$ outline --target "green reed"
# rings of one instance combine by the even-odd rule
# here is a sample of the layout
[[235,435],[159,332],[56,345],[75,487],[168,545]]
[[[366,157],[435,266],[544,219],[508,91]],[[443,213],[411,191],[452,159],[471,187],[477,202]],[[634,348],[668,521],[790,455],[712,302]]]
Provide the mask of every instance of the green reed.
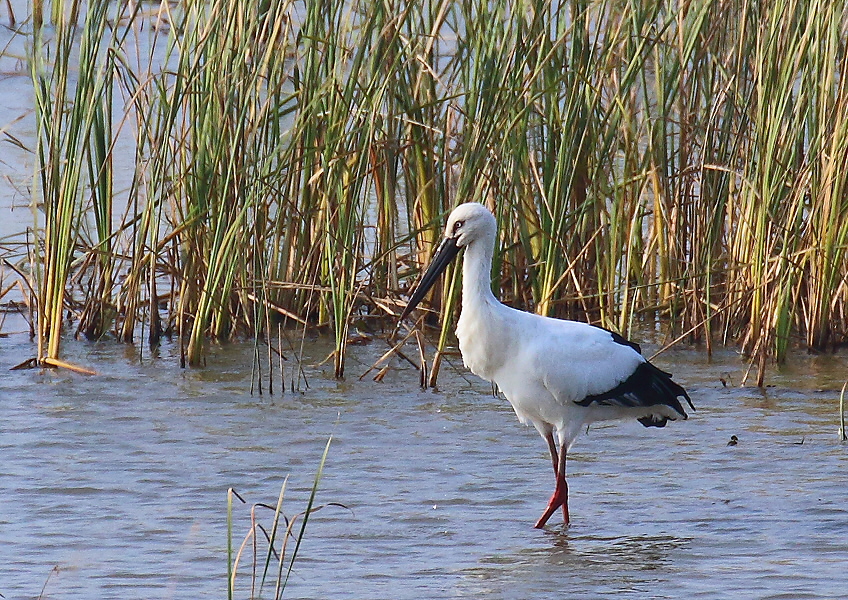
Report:
[[[30,56],[31,75],[34,83],[37,132],[37,156],[40,168],[37,194],[44,218],[36,219],[32,271],[37,292],[38,312],[37,341],[39,362],[48,363],[59,359],[64,312],[69,299],[68,287],[75,272],[94,271],[87,279],[86,302],[80,327],[89,337],[99,337],[104,330],[103,305],[110,293],[112,278],[112,78],[114,67],[113,54],[104,48],[121,46],[119,29],[106,30],[109,18],[107,2],[95,2],[89,6],[82,24],[78,24],[78,5],[74,4],[55,25],[52,39],[48,42],[41,26],[33,29]],[[94,237],[81,245],[89,218],[94,219]],[[83,171],[87,166],[88,186],[84,182]]]
[[[146,326],[151,343],[162,334],[179,336],[187,364],[201,364],[208,341],[250,337],[271,343],[275,327],[326,327],[334,334],[334,373],[342,377],[352,325],[376,332],[393,314],[438,241],[443,216],[458,202],[481,201],[492,207],[501,225],[492,284],[510,304],[545,314],[588,320],[623,332],[661,322],[671,337],[740,345],[763,378],[769,360],[783,360],[792,347],[822,349],[844,343],[848,267],[846,20],[844,2],[830,0],[730,1],[494,0],[320,3],[215,1],[162,6],[158,14],[140,16],[121,3],[113,20],[96,3],[87,11],[79,42],[62,28],[46,42],[35,30],[32,61],[42,144],[44,207],[64,229],[43,229],[44,252],[35,257],[42,338],[59,340],[62,307],[71,308],[83,334],[131,341]],[[429,303],[442,316],[437,355],[429,380],[434,385],[458,309],[460,271],[453,270]],[[115,189],[116,122],[135,136],[135,170],[129,191]],[[130,43],[162,15],[166,24],[150,43],[165,56],[155,61]],[[112,114],[114,89],[121,89],[125,114]],[[65,75],[78,61],[81,77],[71,86]]]
[[[306,532],[308,521],[313,514],[328,506],[345,507],[337,502],[319,505],[315,503],[319,485],[332,441],[332,436],[326,444],[318,465],[305,510],[289,518],[283,512],[288,477],[283,481],[277,501],[275,506],[261,503],[254,504],[250,510],[251,525],[239,548],[234,548],[233,519],[233,497],[245,503],[244,499],[233,489],[228,490],[227,501],[227,590],[229,599],[236,597],[238,570],[244,556],[249,555],[251,559],[250,586],[250,598],[262,598],[266,582],[274,585],[274,599],[282,597],[290,577]],[[258,515],[262,510],[271,511],[273,515],[269,527],[264,525]],[[294,548],[287,554],[290,541],[294,541]]]

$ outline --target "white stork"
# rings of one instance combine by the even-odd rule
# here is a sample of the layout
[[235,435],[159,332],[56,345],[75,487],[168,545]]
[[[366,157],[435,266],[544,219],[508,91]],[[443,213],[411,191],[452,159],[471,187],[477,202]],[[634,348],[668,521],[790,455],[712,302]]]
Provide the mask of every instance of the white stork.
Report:
[[643,357],[639,346],[608,330],[580,322],[550,318],[507,307],[496,299],[491,290],[491,265],[497,230],[496,219],[486,207],[478,203],[465,203],[455,208],[449,216],[443,240],[401,315],[402,320],[416,307],[451,261],[464,247],[462,305],[456,333],[465,366],[481,378],[495,383],[511,404],[522,423],[532,423],[548,444],[556,479],[556,487],[546,509],[535,526],[541,529],[558,507],[562,507],[565,524],[569,524],[566,455],[581,429],[594,422],[634,417],[645,427],[664,427],[669,420],[686,419],[687,415],[679,399],[683,398],[695,409],[686,391],[671,379],[671,375],[654,366]]

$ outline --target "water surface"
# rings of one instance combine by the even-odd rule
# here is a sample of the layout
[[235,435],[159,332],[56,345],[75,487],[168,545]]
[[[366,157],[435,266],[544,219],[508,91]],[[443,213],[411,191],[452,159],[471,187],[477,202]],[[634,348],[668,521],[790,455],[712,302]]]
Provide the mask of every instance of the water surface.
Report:
[[[37,597],[46,582],[44,598],[209,598],[226,596],[226,491],[232,486],[250,502],[275,502],[285,475],[290,477],[284,510],[289,516],[303,510],[325,442],[334,436],[317,502],[341,502],[349,508],[328,507],[313,516],[285,596],[293,598],[403,599],[480,597],[669,598],[841,598],[848,583],[848,512],[845,505],[846,447],[838,442],[836,401],[844,367],[839,357],[798,358],[793,369],[772,376],[776,386],[765,390],[722,386],[721,378],[738,384],[745,367],[731,352],[710,363],[697,349],[664,354],[658,362],[689,388],[698,410],[690,420],[660,430],[629,423],[595,427],[579,439],[568,461],[573,526],[566,531],[555,517],[544,532],[532,528],[554,486],[546,446],[533,429],[520,426],[505,400],[492,396],[490,386],[457,368],[446,367],[439,391],[419,391],[416,371],[400,365],[381,383],[355,379],[384,350],[380,342],[358,349],[349,361],[349,380],[333,381],[330,367],[315,366],[329,349],[320,341],[307,346],[308,390],[271,396],[249,393],[251,346],[214,347],[205,370],[180,370],[167,345],[156,360],[113,342],[66,344],[68,360],[96,367],[98,376],[86,377],[62,371],[6,371],[33,351],[24,335],[0,339],[0,485],[5,493],[0,509],[0,594],[9,599]],[[249,528],[249,509],[238,506],[235,525],[239,541]],[[738,446],[727,446],[731,434],[739,438]],[[250,595],[244,579],[240,598]]]

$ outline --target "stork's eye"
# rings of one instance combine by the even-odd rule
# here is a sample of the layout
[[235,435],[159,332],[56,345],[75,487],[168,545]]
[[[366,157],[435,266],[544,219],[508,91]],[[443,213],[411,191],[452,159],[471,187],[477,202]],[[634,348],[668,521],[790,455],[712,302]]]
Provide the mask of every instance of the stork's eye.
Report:
[[463,226],[463,221],[456,221],[453,228],[453,234],[455,235],[459,233]]

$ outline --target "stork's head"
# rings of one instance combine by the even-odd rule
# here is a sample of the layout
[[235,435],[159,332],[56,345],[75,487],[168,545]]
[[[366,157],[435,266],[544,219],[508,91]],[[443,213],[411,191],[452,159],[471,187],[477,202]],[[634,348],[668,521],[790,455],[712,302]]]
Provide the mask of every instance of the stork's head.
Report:
[[482,203],[470,202],[458,206],[452,211],[448,219],[444,234],[445,240],[452,239],[458,248],[462,248],[479,239],[484,240],[489,239],[493,245],[497,229],[496,220],[490,211]]
[[458,206],[452,211],[448,219],[444,234],[444,239],[438,247],[428,268],[410,297],[409,301],[402,313],[400,319],[405,318],[422,300],[441,274],[458,254],[461,249],[481,240],[491,247],[494,243],[497,227],[496,221],[490,210],[480,203],[470,202]]

